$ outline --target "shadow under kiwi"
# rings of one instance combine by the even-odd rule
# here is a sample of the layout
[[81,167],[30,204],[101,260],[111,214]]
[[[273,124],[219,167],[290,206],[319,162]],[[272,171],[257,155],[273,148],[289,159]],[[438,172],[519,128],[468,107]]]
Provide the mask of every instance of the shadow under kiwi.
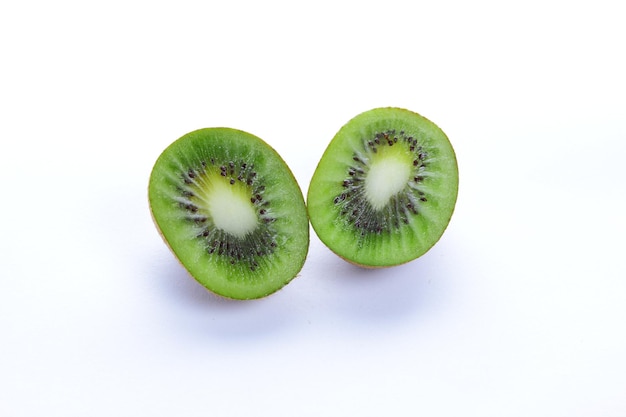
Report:
[[278,332],[288,327],[291,315],[290,303],[286,302],[281,290],[264,298],[253,300],[235,300],[222,297],[211,292],[196,281],[172,255],[169,260],[159,260],[160,267],[154,272],[165,302],[169,303],[171,311],[176,312],[167,319],[173,327],[173,332],[184,332],[188,334],[184,337],[199,338],[209,338],[226,342],[252,342],[270,338]]
[[418,315],[430,316],[445,302],[448,269],[445,264],[452,261],[446,258],[455,256],[450,252],[453,248],[441,242],[441,246],[433,249],[421,257],[406,264],[385,268],[372,269],[356,266],[345,261],[330,252],[324,253],[326,257],[335,257],[319,265],[322,269],[318,273],[335,297],[332,307],[335,312],[352,324],[362,324],[369,327],[379,325],[385,326],[398,325]]

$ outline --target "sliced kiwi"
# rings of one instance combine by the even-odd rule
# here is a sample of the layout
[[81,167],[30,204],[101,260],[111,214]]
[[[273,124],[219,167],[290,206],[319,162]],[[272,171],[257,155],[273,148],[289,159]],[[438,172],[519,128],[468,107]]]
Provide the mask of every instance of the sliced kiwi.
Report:
[[292,280],[302,268],[308,250],[309,240],[308,218],[302,193],[293,175],[281,157],[266,143],[252,134],[228,128],[207,128],[188,133],[170,145],[156,161],[149,182],[149,204],[154,221],[164,240],[181,263],[196,280],[214,293],[233,299],[250,299],[263,297],[276,291]]
[[320,240],[341,257],[355,264],[368,267],[384,267],[406,263],[424,254],[439,240],[450,221],[456,203],[458,188],[458,169],[454,151],[447,137],[434,123],[411,111],[397,108],[378,108],[360,114],[343,126],[328,146],[314,173],[308,190],[307,203],[311,223]]

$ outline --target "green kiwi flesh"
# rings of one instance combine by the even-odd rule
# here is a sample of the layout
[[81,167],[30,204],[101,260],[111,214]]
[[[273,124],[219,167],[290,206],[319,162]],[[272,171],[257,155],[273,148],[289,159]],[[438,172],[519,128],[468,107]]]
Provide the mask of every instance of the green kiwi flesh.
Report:
[[435,124],[416,113],[401,108],[378,108],[363,113],[355,117],[342,127],[327,147],[312,177],[307,196],[307,204],[311,223],[320,240],[336,254],[352,263],[367,267],[385,267],[406,263],[424,254],[440,239],[449,223],[455,207],[458,190],[458,169],[455,153],[446,135]]
[[251,299],[264,297],[280,289],[294,278],[303,266],[309,246],[309,224],[302,192],[287,165],[271,147],[259,138],[249,133],[228,128],[207,128],[188,133],[167,147],[157,160],[151,173],[148,192],[151,214],[162,237],[180,262],[199,283],[216,294],[232,299]]

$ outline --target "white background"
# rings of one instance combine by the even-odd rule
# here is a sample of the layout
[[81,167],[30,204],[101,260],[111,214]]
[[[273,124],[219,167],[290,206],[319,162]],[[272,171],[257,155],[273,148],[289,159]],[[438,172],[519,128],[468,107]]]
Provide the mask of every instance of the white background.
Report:
[[[624,10],[619,1],[480,1],[289,2],[267,1],[142,2],[129,0],[103,2],[63,1],[4,1],[0,7],[0,416],[323,416],[626,416],[626,81]],[[249,131],[270,143],[288,162],[305,193],[319,157],[337,130],[355,114],[379,106],[407,107],[434,121],[448,134],[457,152],[461,182],[456,212],[443,239],[425,256],[404,266],[383,270],[361,270],[338,259],[312,234],[309,257],[300,275],[282,291],[259,301],[237,302],[216,298],[185,274],[161,240],[150,219],[146,192],[150,169],[162,150],[181,135],[200,127],[227,126]]]

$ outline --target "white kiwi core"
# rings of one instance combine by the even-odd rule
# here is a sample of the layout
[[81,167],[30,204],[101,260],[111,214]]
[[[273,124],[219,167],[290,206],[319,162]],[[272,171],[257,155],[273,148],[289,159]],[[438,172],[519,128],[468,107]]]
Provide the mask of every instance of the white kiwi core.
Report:
[[250,198],[250,192],[247,187],[240,184],[231,184],[225,179],[217,175],[209,175],[202,187],[203,191],[201,197],[204,207],[212,219],[215,226],[225,232],[237,237],[242,238],[254,231],[258,223],[258,217]]
[[404,155],[395,154],[390,152],[386,155],[382,155],[371,162],[370,168],[365,179],[365,194],[366,198],[372,207],[376,210],[380,210],[384,208],[392,197],[404,189],[410,176],[412,171],[411,166]]

